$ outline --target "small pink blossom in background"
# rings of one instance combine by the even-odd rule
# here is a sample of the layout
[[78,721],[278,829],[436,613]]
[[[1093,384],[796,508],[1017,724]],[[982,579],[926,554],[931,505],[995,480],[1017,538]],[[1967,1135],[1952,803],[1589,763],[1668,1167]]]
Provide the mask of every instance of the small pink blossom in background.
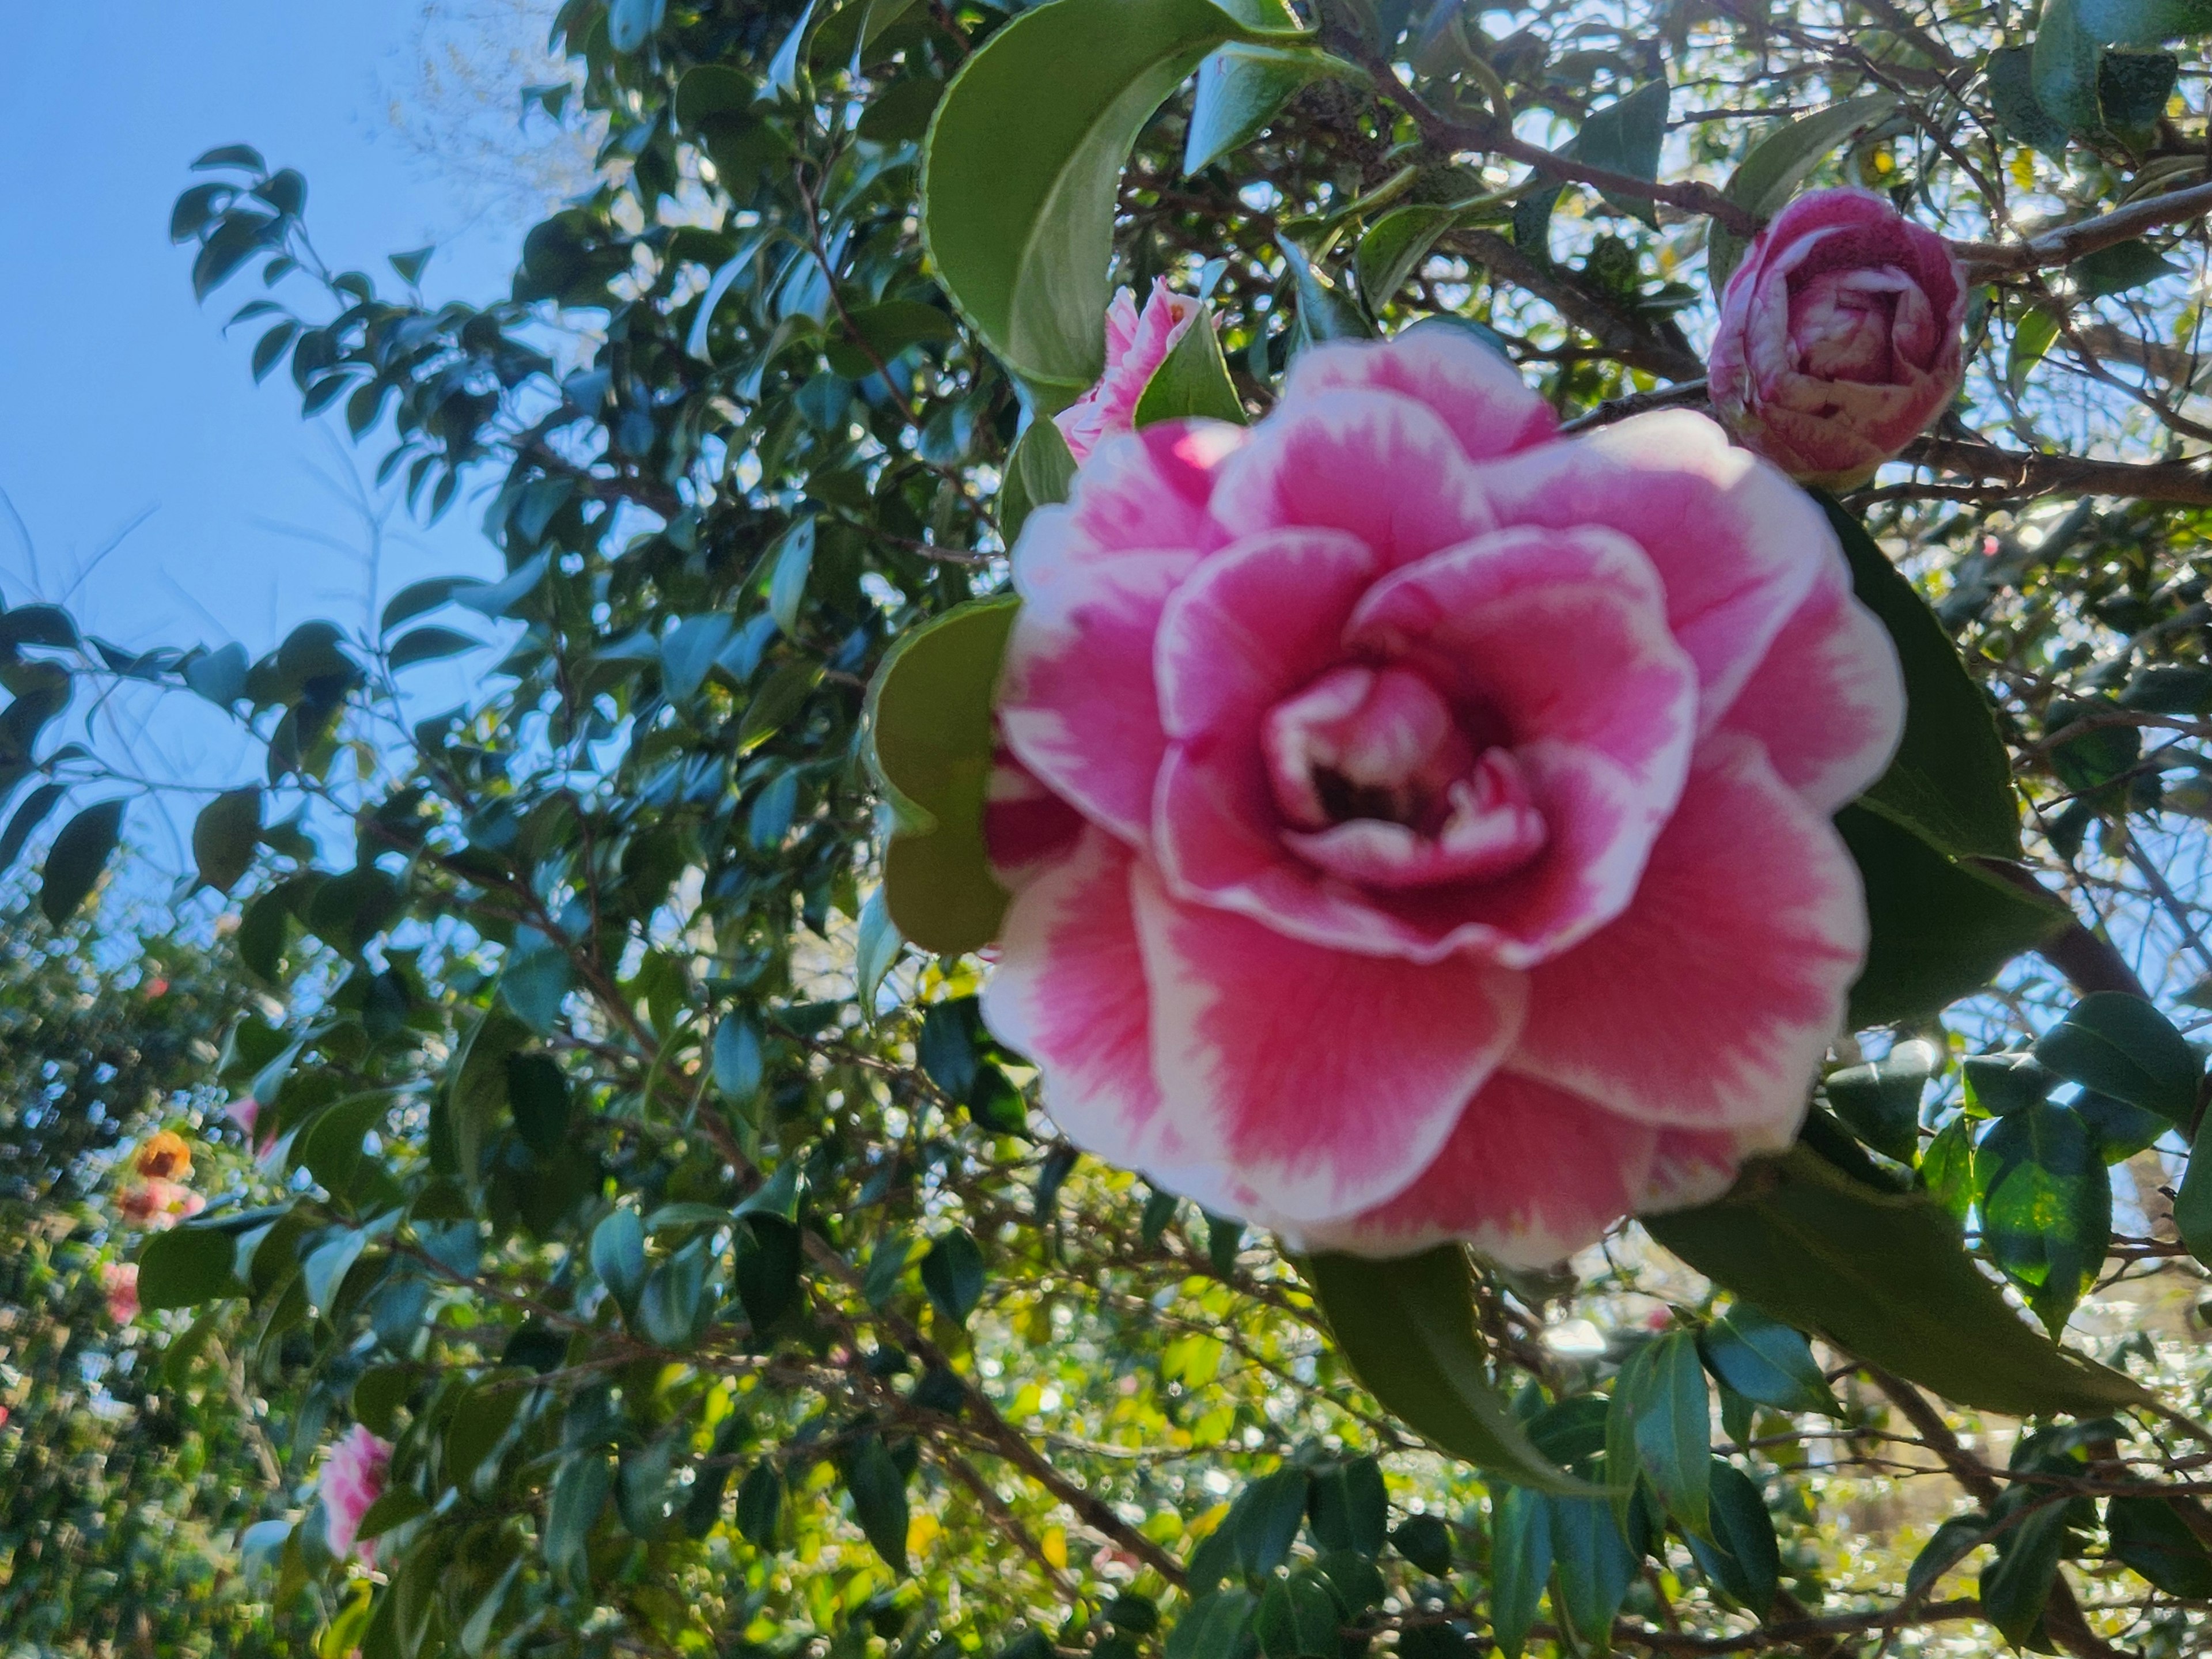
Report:
[[266,1128],[256,1133],[263,1108],[254,1097],[247,1096],[233,1100],[225,1109],[225,1115],[237,1125],[252,1149],[258,1161],[267,1162],[278,1140],[274,1118]]
[[[319,1492],[326,1516],[328,1544],[332,1555],[342,1559],[356,1553],[361,1522],[369,1509],[386,1491],[392,1446],[357,1424],[332,1448],[321,1469]],[[374,1544],[359,1553],[366,1561],[374,1554]]]
[[102,1269],[102,1281],[109,1317],[117,1326],[127,1326],[136,1319],[140,1310],[137,1285],[139,1270],[136,1263],[106,1264]]
[[1118,290],[1109,307],[1106,322],[1106,367],[1099,381],[1079,400],[1053,417],[1077,463],[1084,461],[1104,438],[1132,430],[1135,408],[1147,383],[1199,313],[1200,301],[1171,292],[1165,279],[1157,279],[1140,313],[1130,289]]
[[1759,234],[1725,288],[1709,367],[1709,393],[1715,412],[1741,441],[1802,481],[1838,489],[1856,485],[1905,448],[1948,407],[1962,384],[1966,287],[1944,239],[1899,216],[1885,199],[1865,191],[1839,188],[1813,191],[1796,198]]
[[1034,513],[1011,556],[1020,596],[995,708],[1006,749],[985,815],[995,865],[1012,891],[982,1005],[989,1029],[1041,1068],[1046,1109],[1079,1145],[1216,1211],[1276,1229],[1292,1247],[1395,1255],[1462,1238],[1509,1263],[1548,1264],[1599,1238],[1620,1216],[1702,1202],[1725,1188],[1743,1157],[1790,1143],[1862,962],[1869,929],[1856,870],[1829,818],[1883,771],[1902,726],[1903,684],[1887,634],[1856,600],[1841,548],[1818,504],[1701,415],[1657,411],[1563,440],[1549,408],[1500,357],[1451,331],[1419,330],[1387,343],[1328,343],[1300,355],[1271,414],[1251,428],[1180,420],[1105,439],[1079,471],[1069,501]]
[[205,1198],[177,1182],[163,1179],[154,1179],[125,1187],[117,1196],[118,1211],[129,1224],[157,1231],[166,1230],[181,1219],[198,1214],[205,1206]]

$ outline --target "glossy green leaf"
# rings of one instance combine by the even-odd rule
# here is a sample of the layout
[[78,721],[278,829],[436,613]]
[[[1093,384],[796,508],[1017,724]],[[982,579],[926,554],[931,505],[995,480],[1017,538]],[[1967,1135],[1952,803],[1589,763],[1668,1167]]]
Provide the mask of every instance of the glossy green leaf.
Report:
[[1551,1495],[1546,1498],[1555,1585],[1553,1607],[1583,1641],[1603,1650],[1638,1563],[1608,1501]]
[[2057,1411],[2096,1412],[2142,1403],[2146,1395],[2131,1379],[2073,1355],[2022,1322],[1964,1250],[1955,1223],[1925,1194],[1882,1193],[1851,1180],[1802,1146],[1781,1158],[1753,1161],[1729,1194],[1707,1206],[1644,1218],[1648,1231],[1690,1266],[1780,1320],[1820,1334],[1850,1354],[1905,1376],[1961,1404],[2021,1416]]
[[2203,1087],[2204,1061],[2172,1023],[2150,1003],[2123,993],[2099,992],[2083,998],[2036,1044],[2036,1060],[2062,1077],[2185,1127],[2193,1122]]
[[1974,1168],[1984,1246],[1995,1263],[2023,1292],[2034,1311],[2055,1336],[2061,1332],[2081,1297],[2095,1281],[2105,1260],[2112,1228],[2112,1192],[2100,1148],[2081,1118],[2066,1107],[2040,1103],[1999,1119],[1975,1147]]
[[1077,466],[1058,428],[1050,418],[1041,416],[1032,419],[1023,430],[1009,456],[997,509],[997,520],[1001,540],[1011,550],[1029,514],[1037,507],[1066,501]]
[[528,1029],[542,1036],[550,1035],[558,1023],[562,1006],[574,985],[574,971],[568,949],[534,928],[519,928],[501,970],[499,987],[501,999]]
[[1337,1659],[1341,1613],[1327,1583],[1316,1572],[1303,1571],[1269,1583],[1261,1597],[1252,1623],[1266,1659]]
[[780,1523],[785,1487],[779,1471],[772,1462],[763,1462],[750,1471],[739,1486],[733,1517],[741,1534],[758,1548],[774,1547]]
[[1491,1597],[1492,1633],[1499,1652],[1510,1659],[1520,1659],[1552,1571],[1553,1554],[1549,1497],[1516,1486],[1493,1489],[1492,1510]]
[[2030,374],[2059,337],[2060,325],[2052,312],[2030,305],[2021,311],[2014,324],[2013,336],[2007,359],[2006,384],[2015,400],[2023,393]]
[[[1664,78],[1650,82],[1589,114],[1568,148],[1575,158],[1593,166],[1645,180],[1656,179],[1665,133],[1671,89]],[[1657,228],[1656,205],[1648,198],[1603,192],[1603,199],[1618,210]]]
[[1965,1103],[1969,1111],[1997,1117],[2026,1109],[2044,1101],[2061,1079],[2032,1054],[2010,1052],[1969,1056],[1961,1062]]
[[1781,1565],[1779,1547],[1771,1516],[1759,1488],[1742,1471],[1717,1456],[1711,1464],[1711,1527],[1710,1538],[1689,1537],[1688,1547],[1701,1571],[1732,1598],[1756,1616],[1765,1618],[1779,1589]]
[[1460,218],[1460,209],[1438,204],[1413,204],[1395,208],[1381,216],[1360,236],[1354,259],[1360,290],[1370,309],[1377,313],[1390,302],[1408,276],[1422,264],[1440,237]]
[[1233,1586],[1208,1590],[1194,1600],[1170,1629],[1165,1641],[1165,1659],[1231,1659],[1244,1651],[1252,1615],[1257,1607],[1257,1599],[1249,1589]]
[[2212,1264],[2212,1113],[2208,1115],[2203,1123],[2199,1126],[2173,1206],[2173,1218],[2184,1243],[2200,1262]]
[[1222,354],[1211,307],[1202,304],[1183,334],[1144,386],[1133,413],[1133,425],[1141,428],[1162,420],[1200,417],[1244,424],[1247,417]]
[[1990,52],[1984,66],[1991,102],[2001,125],[2010,137],[2044,153],[2054,161],[2063,164],[2069,135],[2066,126],[2042,106],[2034,92],[2032,46],[2002,46]]
[[858,921],[855,963],[856,999],[865,1012],[873,1015],[882,984],[902,952],[906,943],[890,916],[880,886],[865,899]]
[[548,1565],[556,1574],[565,1573],[582,1562],[586,1545],[612,1492],[613,1466],[605,1452],[592,1448],[571,1455],[562,1464],[554,1480],[541,1543]]
[[760,1090],[765,1072],[759,1033],[751,1018],[741,1011],[732,1011],[716,1024],[710,1059],[714,1087],[732,1103],[742,1107],[749,1106]]
[[1182,168],[1188,176],[1256,138],[1297,93],[1316,82],[1330,78],[1365,79],[1363,70],[1315,46],[1274,46],[1234,42],[1212,52],[1198,65],[1195,98],[1187,131]]
[[2186,268],[2159,253],[2149,243],[2135,239],[2096,251],[2072,263],[2067,269],[2078,295],[2090,298],[2129,292],[2166,276],[2184,274]]
[[592,1268],[617,1302],[626,1308],[633,1304],[643,1285],[646,1273],[643,1226],[635,1211],[617,1207],[603,1218],[593,1230],[588,1249]]
[[58,927],[69,921],[82,905],[104,872],[118,842],[126,803],[118,798],[83,809],[65,823],[49,847],[44,865],[40,896],[40,909],[49,923]]
[[2020,855],[2020,808],[2008,757],[1987,698],[1968,672],[1954,645],[1922,597],[1853,516],[1825,495],[1820,498],[1851,567],[1855,595],[1880,619],[1898,650],[1908,704],[1905,731],[1892,764],[1866,793],[1868,799],[1954,855],[2015,859]]
[[2077,25],[2094,40],[2110,45],[2147,46],[2212,33],[2212,0],[2075,0]]
[[1278,238],[1278,246],[1284,254],[1291,279],[1296,304],[1291,354],[1309,345],[1339,339],[1373,338],[1375,330],[1347,289],[1319,270],[1301,248],[1286,238]]
[[638,52],[659,27],[667,0],[611,0],[607,9],[609,40],[617,52],[626,53]]
[[1018,601],[1000,598],[963,605],[905,635],[887,653],[868,694],[868,754],[893,819],[884,860],[884,893],[891,920],[904,937],[939,954],[957,954],[988,944],[995,933],[1008,897],[991,872],[982,837],[982,808],[994,755],[991,696]]
[[1837,1069],[1822,1080],[1822,1090],[1835,1115],[1866,1145],[1900,1163],[1911,1164],[1917,1156],[1921,1101],[1926,1085],[1936,1071],[1940,1058],[1933,1045],[1919,1040],[1900,1043],[1882,1060]]
[[153,1235],[139,1256],[137,1287],[140,1305],[148,1311],[190,1307],[244,1291],[234,1277],[234,1247],[229,1235],[210,1228],[184,1224]]
[[41,785],[27,795],[9,820],[5,830],[0,832],[0,875],[3,875],[19,856],[31,836],[67,794],[67,786],[51,782]]
[[942,1234],[923,1258],[921,1272],[923,1285],[938,1311],[954,1325],[963,1325],[981,1300],[985,1283],[985,1267],[981,1251],[972,1237],[963,1230]]
[[[680,707],[690,702],[705,682],[717,658],[727,646],[734,629],[732,619],[723,613],[712,613],[682,619],[659,642],[662,692],[671,702]],[[787,546],[803,528],[810,555],[813,520],[805,519],[786,537]],[[803,587],[805,571],[801,571],[799,581]]]
[[[1829,153],[1888,118],[1898,107],[1895,94],[1884,91],[1868,94],[1787,121],[1762,137],[1737,166],[1723,188],[1723,195],[1762,222],[1778,214]],[[1709,222],[1706,235],[1707,276],[1716,295],[1723,290],[1749,244],[1716,219]]]
[[337,1230],[307,1254],[301,1262],[301,1281],[311,1310],[327,1316],[332,1313],[347,1276],[364,1252],[369,1239],[365,1231],[358,1228],[344,1228]]
[[1579,1495],[1591,1490],[1542,1456],[1488,1376],[1487,1356],[1476,1333],[1468,1267],[1456,1247],[1439,1247],[1418,1255],[1386,1261],[1337,1255],[1314,1255],[1304,1263],[1304,1275],[1346,1359],[1364,1386],[1389,1410],[1440,1449],[1506,1479],[1549,1492]]
[[841,1471],[852,1501],[854,1517],[870,1544],[894,1571],[903,1577],[908,1569],[907,1548],[908,1508],[904,1477],[879,1437],[872,1434],[865,1436],[842,1462]]
[[428,626],[411,630],[392,643],[386,653],[386,663],[395,671],[422,662],[444,659],[481,647],[483,642],[471,635],[441,626]]
[[2098,86],[2098,71],[2103,49],[2080,23],[2076,0],[2045,0],[2035,29],[2031,62],[2033,88],[2039,105],[2071,131],[2085,135],[2098,131],[2104,124]]
[[2045,1500],[2039,1488],[2010,1487],[1993,1512],[1993,1520],[2005,1520],[2007,1510],[2027,1509],[2027,1516],[1997,1534],[1998,1553],[1979,1575],[1982,1615],[2017,1648],[2028,1643],[2043,1617],[2066,1547],[2067,1502]]
[[2106,1522],[2112,1555],[2157,1589],[2177,1597],[2198,1601],[2212,1600],[2212,1556],[2199,1533],[2181,1513],[2185,1504],[2196,1512],[2199,1526],[2212,1529],[2212,1520],[2193,1498],[2170,1498],[2145,1494],[2112,1497],[2106,1506]]
[[[1663,1335],[1650,1346],[1628,1405],[1635,1458],[1668,1512],[1692,1535],[1705,1537],[1710,1530],[1711,1399],[1695,1335],[1680,1329]],[[1621,1473],[1615,1468],[1610,1477],[1619,1480]],[[1615,1409],[1623,1403],[1616,1391]]]
[[541,1158],[550,1158],[567,1144],[573,1121],[573,1104],[566,1078],[552,1055],[541,1053],[511,1054],[507,1063],[508,1100],[517,1128],[526,1144]]
[[1700,1352],[1716,1377],[1747,1400],[1790,1414],[1816,1413],[1840,1419],[1844,1414],[1802,1334],[1792,1327],[1772,1319],[1748,1303],[1740,1302],[1701,1333]]
[[1370,1559],[1381,1553],[1388,1535],[1388,1498],[1379,1464],[1372,1456],[1356,1459],[1315,1473],[1308,1498],[1310,1522],[1315,1539],[1323,1551],[1349,1551]]
[[1451,1529],[1440,1517],[1430,1514],[1410,1516],[1392,1530],[1389,1541],[1400,1554],[1426,1574],[1440,1578],[1449,1576],[1454,1558]]
[[[1232,40],[1264,41],[1267,37],[1206,0],[1057,0],[1018,16],[969,58],[938,106],[927,140],[921,190],[923,235],[941,281],[989,348],[1020,378],[1065,402],[1094,381],[1102,366],[1115,198],[1121,169],[1140,127],[1209,53]],[[1296,24],[1285,11],[1272,32],[1294,34]]]

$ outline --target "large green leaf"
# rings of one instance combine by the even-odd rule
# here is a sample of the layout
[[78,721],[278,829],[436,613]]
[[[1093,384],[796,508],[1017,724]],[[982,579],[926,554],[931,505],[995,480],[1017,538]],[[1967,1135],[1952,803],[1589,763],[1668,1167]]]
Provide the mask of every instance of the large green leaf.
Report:
[[1317,1255],[1304,1263],[1303,1273],[1345,1358],[1364,1386],[1389,1409],[1441,1449],[1511,1480],[1558,1494],[1588,1495],[1594,1490],[1560,1469],[1540,1453],[1488,1375],[1486,1355],[1476,1332],[1468,1267],[1462,1251],[1446,1245],[1412,1257],[1382,1261],[1340,1255]]
[[187,1307],[244,1291],[234,1276],[234,1243],[228,1233],[207,1227],[180,1225],[152,1237],[140,1256],[137,1287],[141,1306],[149,1310]]
[[2034,1059],[2061,1077],[2187,1127],[2194,1121],[2204,1077],[2203,1061],[2174,1025],[2151,1003],[2124,993],[2102,992],[2086,996],[2038,1042]]
[[982,814],[994,743],[990,698],[1018,602],[1009,596],[964,605],[905,635],[887,654],[871,688],[867,703],[868,754],[891,815],[890,839],[884,851],[883,892],[890,919],[906,939],[942,955],[980,948],[994,936],[1008,897],[990,871],[982,836]]
[[97,803],[76,814],[60,830],[49,848],[44,866],[40,899],[41,909],[48,921],[58,927],[66,922],[83,903],[103,873],[118,842],[125,802],[119,799]]
[[200,882],[228,895],[251,865],[261,828],[261,791],[250,786],[220,794],[197,814],[192,832],[192,848]]
[[[1878,91],[1791,119],[1764,136],[1736,167],[1723,188],[1723,196],[1763,222],[1778,211],[1832,150],[1888,117],[1898,107],[1895,94]],[[1724,289],[1749,243],[1716,219],[1709,222],[1706,241],[1708,278],[1716,294]]]
[[1698,1271],[1787,1322],[1819,1333],[1856,1357],[1916,1382],[1961,1405],[2021,1416],[2058,1411],[2085,1413],[2140,1404],[2148,1397],[2130,1379],[2068,1352],[2023,1322],[1964,1250],[1957,1224],[1926,1194],[1883,1193],[1849,1177],[1802,1146],[1778,1158],[1751,1163],[1729,1194],[1705,1206],[1645,1219],[1652,1236]]
[[2020,856],[2019,805],[2007,753],[1989,702],[1932,611],[1856,520],[1828,497],[1820,498],[1850,564],[1855,595],[1881,620],[1898,651],[1905,682],[1908,714],[1898,751],[1886,772],[1867,792],[1869,798],[1954,855],[2015,859]]
[[1222,47],[1206,58],[1198,69],[1196,94],[1186,136],[1183,165],[1185,174],[1194,173],[1259,136],[1293,95],[1310,84],[1331,77],[1364,78],[1358,68],[1317,48],[1304,45],[1273,46],[1237,42]]
[[2076,25],[2093,40],[2108,45],[2145,46],[2212,33],[2212,0],[2074,0]]
[[2099,93],[2099,70],[2104,49],[2081,23],[2075,0],[2045,0],[2035,32],[2031,62],[2033,91],[2040,106],[2074,133],[2095,133],[2104,124]]
[[1103,319],[1109,296],[1112,230],[1120,173],[1139,132],[1163,102],[1210,52],[1234,40],[1261,42],[1297,32],[1287,10],[1259,29],[1206,0],[1054,0],[1006,25],[969,59],[939,104],[926,141],[921,219],[929,254],[945,286],[988,346],[1048,404],[1064,404],[1095,380],[1103,362]]
[[1520,1659],[1552,1570],[1552,1542],[1547,1498],[1541,1493],[1510,1486],[1493,1492],[1491,1571],[1492,1635],[1498,1651],[1509,1659]]
[[2033,1310],[2054,1335],[2061,1332],[2081,1297],[2095,1281],[2109,1247],[2112,1222],[2112,1189],[2099,1144],[2083,1120],[2068,1107],[2041,1102],[2000,1118],[1975,1147],[1973,1164],[1984,1245],[2000,1268],[2021,1289]]
[[2043,901],[1986,872],[1958,861],[1869,799],[1844,809],[1835,819],[1864,882],[1871,933],[1868,960],[1850,994],[1849,1017],[1853,1027],[1887,1023],[1930,1012],[1985,985],[2007,961],[2050,938],[2069,920],[2057,901]]

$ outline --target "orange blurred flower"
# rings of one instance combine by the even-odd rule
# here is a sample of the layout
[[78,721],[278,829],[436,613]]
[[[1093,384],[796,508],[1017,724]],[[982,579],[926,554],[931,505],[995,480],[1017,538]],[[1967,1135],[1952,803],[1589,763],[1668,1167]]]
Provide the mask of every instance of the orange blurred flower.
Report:
[[177,1133],[166,1130],[155,1133],[139,1146],[132,1162],[137,1173],[152,1181],[179,1181],[189,1178],[193,1169],[191,1146]]

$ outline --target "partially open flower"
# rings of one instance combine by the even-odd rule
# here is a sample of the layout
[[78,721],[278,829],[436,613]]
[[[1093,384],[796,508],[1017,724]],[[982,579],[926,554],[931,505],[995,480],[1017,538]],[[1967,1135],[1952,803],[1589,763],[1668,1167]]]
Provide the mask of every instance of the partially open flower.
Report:
[[1425,331],[1386,343],[1330,343],[1300,356],[1272,413],[1251,428],[1178,420],[1105,441],[1079,471],[1070,501],[1031,516],[1012,556],[1021,598],[996,698],[1000,729],[1021,769],[1001,769],[985,816],[996,865],[1013,890],[982,1009],[993,1032],[1041,1068],[1046,1108],[1075,1141],[1218,1212],[1273,1227],[1295,1245],[1391,1255],[1457,1237],[1515,1263],[1547,1264],[1595,1239],[1619,1217],[1711,1198],[1747,1153],[1790,1142],[1861,964],[1869,928],[1856,869],[1829,817],[1882,771],[1902,727],[1902,680],[1887,634],[1853,596],[1848,564],[1820,507],[1699,415],[1658,412],[1561,441],[1548,408],[1501,359],[1457,335]]
[[150,1180],[177,1181],[188,1180],[193,1169],[191,1146],[180,1134],[165,1129],[151,1136],[137,1148],[132,1162],[137,1173]]
[[1709,367],[1710,397],[1716,413],[1741,442],[1804,482],[1839,489],[1856,485],[1910,444],[1948,406],[1962,385],[1966,288],[1944,240],[1899,215],[1884,198],[1858,189],[1828,189],[1798,197],[1759,233],[1726,286]]
[[1132,429],[1135,408],[1148,382],[1199,313],[1198,301],[1172,293],[1164,277],[1157,279],[1140,313],[1129,289],[1118,290],[1109,309],[1106,325],[1106,367],[1099,381],[1079,400],[1053,417],[1073,456],[1079,464],[1107,437]]

